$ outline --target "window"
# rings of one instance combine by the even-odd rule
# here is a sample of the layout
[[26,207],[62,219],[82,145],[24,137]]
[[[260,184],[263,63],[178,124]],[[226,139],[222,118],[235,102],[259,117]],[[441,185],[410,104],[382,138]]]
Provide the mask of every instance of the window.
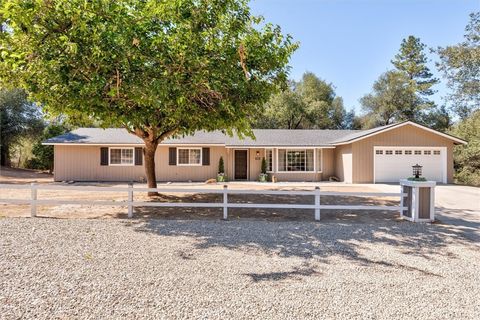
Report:
[[421,150],[415,150],[414,153],[416,155],[421,155]]
[[376,150],[376,154],[378,155],[382,155],[383,154],[383,150]]
[[110,148],[109,151],[110,149],[109,165],[134,165],[134,149],[132,148]]
[[295,150],[283,149],[278,149],[278,170],[286,172],[305,172],[314,171],[314,150],[312,149]]
[[393,154],[393,150],[386,150],[385,153],[387,155],[392,155]]
[[268,172],[272,172],[273,170],[273,150],[271,149],[266,149],[265,155],[266,155],[267,171]]
[[424,155],[431,155],[431,151],[429,150],[424,150]]
[[395,150],[395,155],[402,155],[402,150]]
[[181,166],[181,165],[186,166],[194,166],[201,165],[201,157],[202,149],[200,148],[178,148],[177,157],[177,164]]
[[404,153],[406,155],[412,155],[412,150],[405,150]]
[[433,153],[435,155],[440,155],[440,150],[434,150]]

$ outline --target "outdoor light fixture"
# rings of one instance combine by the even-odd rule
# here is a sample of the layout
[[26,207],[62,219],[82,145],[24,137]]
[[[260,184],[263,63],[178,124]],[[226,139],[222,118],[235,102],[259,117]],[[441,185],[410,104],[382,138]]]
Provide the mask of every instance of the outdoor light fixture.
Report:
[[256,157],[260,157],[260,151],[256,151]]
[[412,166],[413,170],[413,176],[418,179],[421,175],[422,174],[422,170],[423,166],[422,166],[417,163],[416,165]]

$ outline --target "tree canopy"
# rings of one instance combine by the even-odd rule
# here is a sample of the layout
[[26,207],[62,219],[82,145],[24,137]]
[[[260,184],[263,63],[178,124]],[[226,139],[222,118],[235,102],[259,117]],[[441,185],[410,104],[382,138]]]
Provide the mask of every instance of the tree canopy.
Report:
[[43,122],[38,108],[32,103],[27,100],[26,94],[23,90],[17,89],[10,90],[4,89],[0,89],[0,143],[1,165],[6,166],[10,165],[10,153],[12,145],[18,142],[21,137],[30,136],[34,136],[43,130]]
[[345,123],[346,112],[341,97],[336,96],[333,85],[320,79],[313,73],[307,71],[299,82],[291,81],[289,87],[282,91],[272,96],[265,106],[265,113],[255,122],[254,126],[258,128],[304,129],[338,129],[343,127]]
[[210,130],[223,129],[230,133],[251,134],[249,123],[261,110],[260,106],[264,104],[279,85],[286,81],[290,56],[297,46],[289,36],[284,36],[279,27],[266,22],[250,13],[247,0],[103,0],[95,1],[73,0],[4,0],[0,6],[0,15],[4,28],[0,35],[0,81],[26,89],[35,101],[42,103],[49,114],[83,115],[99,120],[103,126],[122,126],[145,141],[145,164],[149,186],[155,187],[154,154],[158,143],[173,135],[188,134],[200,129]]
[[447,80],[447,84],[452,91],[450,99],[453,103],[453,110],[462,118],[467,118],[473,111],[478,110],[480,103],[480,12],[470,14],[470,21],[466,27],[465,40],[459,44],[438,48],[437,52],[439,53],[440,61],[437,65],[439,69]]
[[416,104],[417,98],[414,90],[409,84],[409,80],[408,76],[401,72],[395,71],[388,71],[380,76],[378,80],[373,85],[372,92],[359,99],[364,113],[363,119],[364,123],[364,127],[369,128],[383,125],[387,125],[397,121],[411,118],[411,106]]

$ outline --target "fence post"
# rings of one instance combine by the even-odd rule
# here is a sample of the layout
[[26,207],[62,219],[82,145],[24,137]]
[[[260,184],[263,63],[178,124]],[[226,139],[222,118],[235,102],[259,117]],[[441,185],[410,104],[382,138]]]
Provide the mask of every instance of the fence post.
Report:
[[223,219],[226,220],[227,220],[228,216],[228,192],[227,185],[224,185],[223,188]]
[[318,221],[320,220],[320,188],[321,187],[317,186],[315,188],[315,220]]
[[31,217],[36,217],[37,205],[37,187],[36,183],[31,182]]
[[128,218],[132,218],[133,216],[133,203],[132,205],[133,199],[133,183],[129,183],[128,186]]
[[403,185],[400,184],[400,194],[401,192],[400,201],[400,208],[401,206],[400,213],[400,217],[403,218],[403,217],[404,209],[403,211],[404,203],[404,198],[405,198],[403,194],[404,193],[404,189]]

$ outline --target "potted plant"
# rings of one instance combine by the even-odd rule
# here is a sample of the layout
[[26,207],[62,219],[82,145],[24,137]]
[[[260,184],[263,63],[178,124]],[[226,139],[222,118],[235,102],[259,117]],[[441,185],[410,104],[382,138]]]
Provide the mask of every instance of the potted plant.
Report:
[[261,172],[259,176],[259,181],[262,182],[267,182],[268,178],[267,169],[267,163],[265,157],[262,158],[261,167]]
[[218,166],[217,181],[218,182],[225,182],[226,180],[226,178],[224,166],[224,162],[223,157],[220,157]]

